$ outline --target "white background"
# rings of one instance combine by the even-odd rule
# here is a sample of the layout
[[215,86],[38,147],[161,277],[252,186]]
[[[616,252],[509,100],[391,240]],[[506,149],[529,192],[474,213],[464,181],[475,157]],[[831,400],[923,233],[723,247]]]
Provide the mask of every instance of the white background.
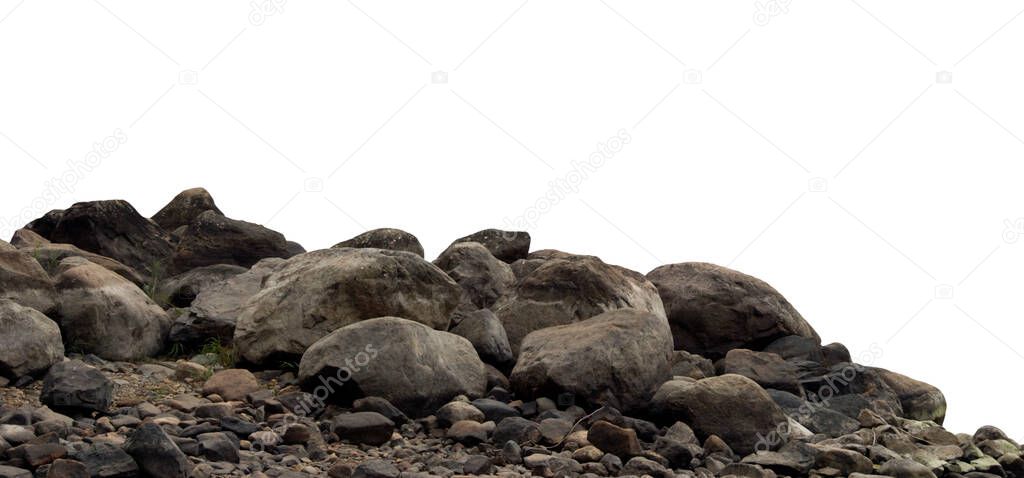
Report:
[[[124,198],[149,217],[182,188],[206,186],[229,216],[266,224],[311,249],[326,247],[372,227],[393,226],[416,233],[432,259],[454,238],[531,214],[534,246],[591,254],[645,273],[660,263],[712,261],[766,279],[789,298],[827,341],[843,341],[857,356],[877,344],[884,354],[874,363],[938,385],[949,399],[948,427],[964,433],[991,422],[1024,439],[1024,414],[1019,413],[1023,357],[1021,306],[1024,218],[1024,113],[1021,88],[1024,3],[835,1],[782,3],[573,1],[547,2],[290,2],[256,13],[246,2],[0,1],[0,22],[0,211],[6,236],[30,217],[81,200]],[[530,209],[578,165],[620,131],[632,140],[558,201],[542,201],[543,215]],[[90,171],[72,167],[117,130],[127,138]],[[447,83],[431,81],[436,71],[447,71]]]

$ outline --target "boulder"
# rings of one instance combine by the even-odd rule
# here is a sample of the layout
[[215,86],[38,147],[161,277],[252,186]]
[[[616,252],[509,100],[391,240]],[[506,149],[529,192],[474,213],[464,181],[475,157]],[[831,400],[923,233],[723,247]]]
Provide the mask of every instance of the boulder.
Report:
[[708,263],[681,263],[660,266],[646,276],[657,288],[663,302],[674,335],[676,348],[699,354],[712,359],[723,358],[728,351],[737,348],[759,350],[776,339],[790,335],[813,338],[820,344],[819,336],[786,299],[767,283],[743,273]]
[[160,426],[152,422],[148,422],[143,424],[133,433],[126,443],[124,449],[135,461],[142,472],[149,476],[156,478],[188,478],[193,468],[187,457],[164,431]]
[[134,269],[111,258],[83,250],[71,244],[48,243],[22,249],[33,257],[49,275],[55,275],[60,262],[69,257],[80,257],[109,270],[119,275],[140,287],[146,287],[152,284],[152,280],[142,276]]
[[579,256],[562,253],[548,260],[528,275],[520,279],[510,293],[499,300],[494,307],[495,312],[504,325],[514,353],[518,354],[520,342],[531,332],[550,327],[578,322],[614,309],[629,308],[650,312],[661,317],[666,316],[656,288],[641,275],[624,268],[607,264],[592,256]]
[[54,364],[64,360],[64,349],[59,328],[56,323],[35,309],[24,307],[8,299],[0,299],[0,352],[0,376],[16,380],[24,376],[35,375],[47,370]]
[[0,241],[0,299],[9,299],[23,306],[32,308],[43,313],[50,313],[57,306],[57,296],[50,277],[40,264],[28,252],[19,250],[4,241]]
[[226,264],[220,264],[196,268],[164,280],[157,289],[157,296],[165,303],[174,307],[185,308],[190,306],[200,292],[214,285],[221,283],[230,278],[246,272],[248,269],[239,266]]
[[435,266],[410,253],[377,249],[360,249],[343,248],[315,251],[294,257],[267,278],[261,291],[250,300],[238,320],[234,342],[243,357],[250,362],[259,363],[274,355],[299,356],[313,343],[333,331],[369,318],[395,316],[426,324],[440,330],[447,330],[451,313],[458,303],[460,290],[457,284]]
[[734,450],[742,455],[753,453],[757,447],[765,451],[759,443],[776,443],[771,438],[779,426],[788,423],[786,416],[765,390],[748,378],[738,375],[729,374],[700,380],[672,380],[662,385],[651,402],[656,415],[666,422],[684,421],[703,439],[715,435],[725,440]]
[[166,312],[134,284],[114,273],[83,258],[73,257],[61,261],[55,281],[61,302],[57,314],[66,342],[85,352],[92,353],[109,360],[128,360],[154,356],[164,348],[171,322]]
[[256,224],[228,218],[213,211],[206,211],[199,215],[188,227],[173,253],[171,272],[177,274],[199,267],[220,264],[235,265],[248,268],[265,258],[274,257],[286,258],[290,256],[286,239],[280,233]]
[[798,368],[775,353],[757,352],[745,349],[734,349],[729,351],[720,363],[721,373],[742,375],[753,380],[764,388],[768,388],[786,391],[798,395],[803,393],[798,377]]
[[674,350],[670,359],[671,376],[683,376],[695,379],[701,379],[711,377],[716,375],[715,368],[713,362],[699,355],[679,350]]
[[628,411],[645,409],[651,397],[660,385],[669,378],[669,358],[672,351],[672,337],[665,318],[654,313],[632,309],[617,309],[576,323],[539,330],[527,335],[523,342],[519,358],[510,376],[511,385],[518,396],[523,398],[550,397],[566,391],[590,403],[606,405]]
[[63,216],[65,212],[64,210],[55,209],[47,212],[41,217],[34,220],[25,226],[24,228],[33,232],[44,238],[49,238],[52,234],[57,225]]
[[[247,271],[230,277],[222,281],[208,284],[200,289],[187,312],[178,316],[172,326],[169,339],[173,342],[198,347],[213,339],[222,344],[232,343],[238,317],[249,300],[259,292],[266,277],[283,265],[286,260],[279,258],[270,258],[262,260]],[[235,267],[233,266],[213,266],[217,267]]]
[[434,264],[446,273],[459,284],[463,291],[463,303],[469,306],[470,310],[492,307],[496,301],[510,291],[516,279],[509,265],[497,259],[481,244],[473,242],[454,243],[435,260]]
[[904,417],[920,421],[933,421],[941,425],[944,420],[946,412],[946,402],[943,393],[937,388],[924,382],[916,380],[894,372],[879,368],[875,368],[875,370],[889,387],[896,393],[903,408]]
[[791,393],[779,390],[767,390],[773,401],[783,409],[785,413],[812,432],[826,435],[830,437],[837,437],[857,431],[860,427],[860,423],[856,420],[836,411],[827,408],[820,402],[809,402]]
[[487,380],[484,366],[470,343],[457,335],[435,330],[423,324],[395,317],[382,317],[359,322],[339,329],[313,344],[301,358],[298,377],[309,386],[315,387],[313,395],[321,400],[336,394],[342,398],[353,391],[366,396],[376,396],[384,398],[408,415],[419,417],[431,414],[450,399],[460,394],[475,398],[483,395]]
[[488,309],[481,309],[465,315],[460,323],[451,329],[451,333],[464,337],[471,342],[481,359],[486,363],[501,367],[507,367],[513,365],[514,359],[504,327],[499,319]]
[[99,370],[79,360],[72,360],[55,364],[50,369],[44,379],[40,396],[40,402],[54,409],[63,410],[91,410],[105,412],[112,404],[113,383]]
[[482,245],[496,258],[507,263],[512,263],[528,256],[531,242],[530,233],[523,231],[506,231],[495,229],[486,229],[458,239],[454,243],[474,242]]
[[45,236],[52,242],[70,244],[90,252],[111,258],[130,267],[148,277],[159,276],[165,267],[166,262],[173,252],[173,248],[162,230],[153,222],[143,217],[128,202],[121,200],[77,203],[65,211],[49,236]]
[[413,235],[403,230],[391,228],[380,228],[365,232],[345,241],[339,243],[333,246],[333,248],[369,248],[408,252],[424,258],[424,250],[418,239]]
[[[10,244],[19,249],[29,248],[46,245],[50,243],[50,241],[36,232],[26,228],[22,228],[15,231],[10,242]],[[0,241],[1,244],[4,241]]]
[[880,474],[896,478],[935,478],[936,476],[929,468],[911,459],[896,459],[885,462],[879,469]]
[[182,226],[189,226],[201,214],[206,211],[212,211],[217,214],[222,214],[208,191],[202,188],[194,188],[183,191],[176,196],[163,208],[152,217],[153,221],[166,231],[172,231]]

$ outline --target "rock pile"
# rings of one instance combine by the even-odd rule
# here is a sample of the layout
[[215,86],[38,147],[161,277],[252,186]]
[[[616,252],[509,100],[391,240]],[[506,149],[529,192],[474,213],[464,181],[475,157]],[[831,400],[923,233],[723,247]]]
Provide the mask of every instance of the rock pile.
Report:
[[826,344],[790,302],[763,280],[703,262],[665,265],[644,275],[586,256],[551,250],[530,251],[530,234],[489,229],[456,240],[431,263],[416,236],[397,229],[377,229],[312,253],[266,227],[226,217],[205,189],[185,190],[149,220],[124,201],[91,201],[48,213],[0,244],[0,477],[417,477],[473,475],[505,476],[796,477],[1024,477],[1021,445],[993,426],[966,435],[944,430],[945,400],[938,388],[891,371],[855,363],[842,343]]

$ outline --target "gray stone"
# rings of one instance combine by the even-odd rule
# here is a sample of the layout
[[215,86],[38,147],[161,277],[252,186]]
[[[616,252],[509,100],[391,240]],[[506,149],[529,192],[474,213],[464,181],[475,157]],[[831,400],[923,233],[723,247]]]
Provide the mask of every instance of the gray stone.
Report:
[[245,359],[258,364],[273,355],[300,355],[315,342],[335,330],[375,317],[394,316],[422,323],[439,330],[447,330],[451,313],[458,303],[460,290],[457,284],[435,266],[410,253],[373,249],[355,249],[344,248],[315,251],[294,257],[267,278],[261,291],[252,298],[238,320],[235,333],[235,345]]
[[390,228],[381,228],[368,231],[352,238],[334,245],[333,248],[369,248],[408,252],[424,258],[424,250],[418,239],[410,233],[398,229]]
[[781,337],[792,335],[807,337],[820,341],[819,336],[786,299],[768,284],[754,277],[723,267],[706,263],[681,263],[657,267],[646,276],[656,287],[663,301],[675,340],[675,347],[713,359],[723,358],[728,351],[737,348],[755,349]]
[[669,378],[669,357],[672,351],[671,333],[664,317],[654,313],[631,309],[618,309],[575,323],[534,331],[523,340],[519,359],[509,378],[514,390],[521,398],[553,396],[563,392],[569,392],[590,403],[607,405],[627,411],[646,408],[652,395],[663,382]]
[[35,375],[45,371],[64,358],[64,350],[60,330],[57,324],[37,310],[22,306],[8,299],[0,298],[0,362],[0,375],[16,380],[24,376]]
[[53,365],[45,376],[40,397],[41,402],[54,409],[61,409],[106,411],[112,403],[113,384],[104,374],[97,369],[78,360],[72,360]]
[[487,377],[484,366],[470,343],[457,335],[435,330],[423,324],[395,317],[383,317],[362,321],[339,329],[313,344],[301,358],[298,378],[311,386],[326,386],[337,392],[339,387],[355,387],[362,395],[383,397],[406,414],[417,416],[429,415],[454,396],[465,395],[474,398],[484,395]]

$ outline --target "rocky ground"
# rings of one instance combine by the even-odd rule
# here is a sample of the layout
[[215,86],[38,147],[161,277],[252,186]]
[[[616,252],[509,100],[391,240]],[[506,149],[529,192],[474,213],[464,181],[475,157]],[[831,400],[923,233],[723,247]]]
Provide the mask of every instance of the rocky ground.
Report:
[[529,476],[773,477],[777,476],[1024,477],[1021,445],[995,427],[984,427],[969,435],[944,430],[945,400],[938,388],[897,373],[857,363],[842,343],[823,344],[814,329],[776,289],[753,277],[709,263],[663,265],[645,275],[587,256],[552,250],[531,251],[528,233],[486,230],[457,240],[431,263],[414,235],[395,229],[375,229],[325,250],[308,252],[276,231],[224,216],[205,189],[184,191],[149,220],[124,201],[93,201],[49,212],[0,243],[0,477],[254,476],[413,477],[474,475]]

